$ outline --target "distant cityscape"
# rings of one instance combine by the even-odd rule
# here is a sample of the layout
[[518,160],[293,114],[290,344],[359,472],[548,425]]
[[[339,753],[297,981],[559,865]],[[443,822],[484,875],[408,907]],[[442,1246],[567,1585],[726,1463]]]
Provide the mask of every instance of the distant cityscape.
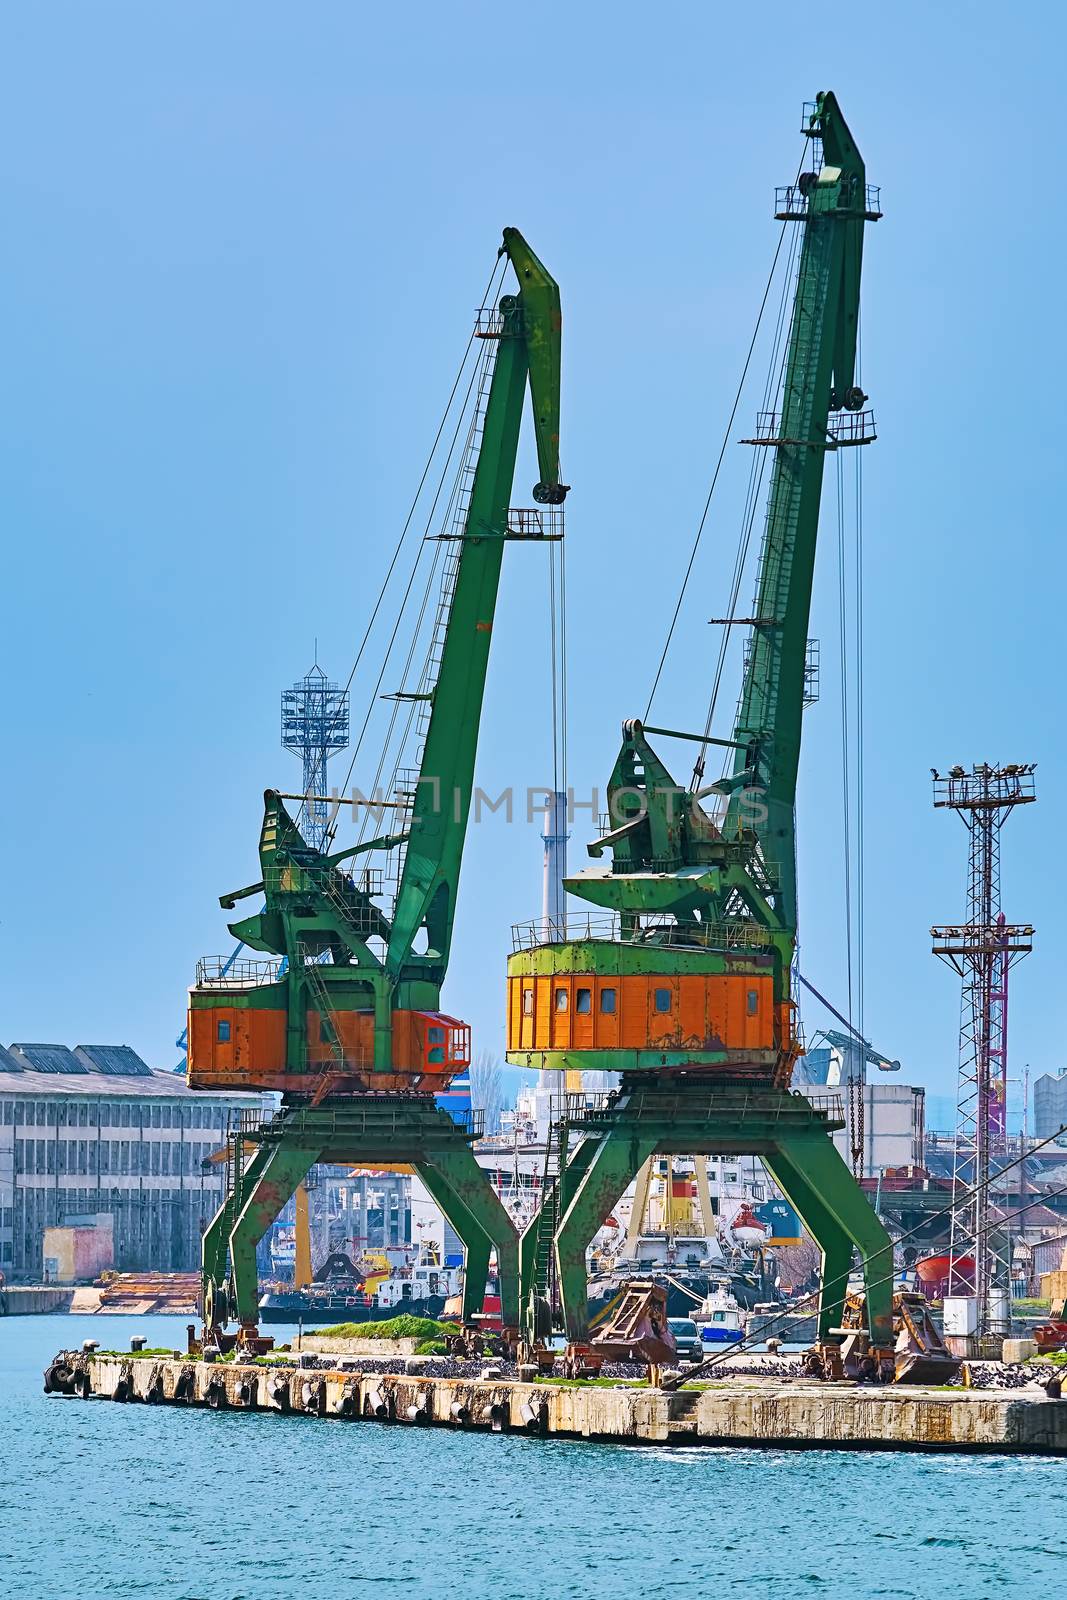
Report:
[[[198,1272],[201,1234],[225,1195],[228,1138],[249,1115],[257,1120],[273,1110],[271,1096],[191,1092],[179,1073],[152,1069],[131,1047],[19,1043],[0,1049],[0,1268],[8,1282],[89,1281],[103,1271]],[[505,1104],[500,1066],[484,1055],[449,1090],[446,1109],[462,1118],[474,1103],[485,1112],[486,1135],[475,1149],[511,1213],[520,1223],[536,1209],[554,1094],[553,1074],[530,1075],[512,1105]],[[317,1205],[320,1255],[343,1243],[351,1249],[431,1244],[445,1258],[457,1258],[460,1244],[417,1179],[408,1176],[349,1173],[322,1168]],[[902,1172],[951,1178],[955,1105],[952,1097],[894,1079],[866,1081],[862,1178],[873,1185]],[[715,1211],[749,1201],[761,1204],[776,1194],[757,1158],[709,1159],[709,1172]],[[1035,1079],[1030,1100],[1030,1140],[1050,1140],[1067,1124],[1067,1069]],[[810,1050],[802,1065],[802,1091],[814,1095],[841,1088],[850,1069],[846,1050],[825,1046]],[[285,1262],[293,1221],[291,1202],[261,1245],[261,1268],[269,1275]],[[1057,1165],[1067,1162],[1067,1150],[1054,1141],[1033,1164],[1029,1208]],[[613,1085],[606,1079],[586,1088],[601,1093]],[[1060,1207],[1039,1220],[1058,1224]],[[835,1137],[846,1159],[847,1133]],[[1031,1215],[1029,1232],[1043,1231]]]

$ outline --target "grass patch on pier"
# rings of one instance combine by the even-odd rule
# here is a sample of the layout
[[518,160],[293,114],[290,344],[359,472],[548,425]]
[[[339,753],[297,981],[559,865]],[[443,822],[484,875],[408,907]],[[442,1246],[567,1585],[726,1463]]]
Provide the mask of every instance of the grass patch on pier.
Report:
[[137,1350],[95,1350],[90,1353],[95,1358],[119,1358],[125,1360],[150,1359],[190,1359],[172,1347],[156,1347]]
[[378,1322],[347,1322],[314,1330],[314,1337],[379,1340],[393,1340],[405,1338],[413,1338],[422,1341],[442,1341],[461,1332],[459,1325],[404,1313],[387,1320]]
[[534,1379],[536,1383],[565,1388],[599,1387],[604,1388],[625,1388],[648,1387],[648,1380],[644,1378],[568,1378],[542,1375]]

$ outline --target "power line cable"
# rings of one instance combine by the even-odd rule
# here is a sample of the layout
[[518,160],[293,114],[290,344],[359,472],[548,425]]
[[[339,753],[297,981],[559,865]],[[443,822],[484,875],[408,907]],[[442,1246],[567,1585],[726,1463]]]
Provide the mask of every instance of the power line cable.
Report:
[[[958,1207],[983,1189],[989,1187],[1014,1167],[1022,1164],[1037,1150],[1059,1138],[1067,1129],[1066,1123],[1052,1134],[1000,1168],[995,1176],[968,1188],[961,1197],[954,1196],[952,1202],[877,1250],[868,1259],[871,1263],[889,1251],[891,1255],[905,1241],[929,1227],[931,1223],[953,1213]],[[712,1357],[687,1373],[682,1381],[687,1381],[717,1365],[729,1355],[738,1353],[755,1342],[764,1342],[767,1329],[786,1320],[801,1321],[796,1317],[797,1305],[793,1305],[771,1318],[762,1326],[758,1340],[755,1335],[747,1336],[724,1352]],[[836,1288],[847,1283],[852,1274],[851,1265],[848,1271],[822,1283],[819,1290],[802,1297],[798,1304],[817,1303],[830,1287]],[[1015,1218],[1038,1206],[1067,1193],[1067,1184],[1040,1197],[1014,1213]],[[895,1269],[888,1274],[873,1281],[875,1287],[895,1279]]]

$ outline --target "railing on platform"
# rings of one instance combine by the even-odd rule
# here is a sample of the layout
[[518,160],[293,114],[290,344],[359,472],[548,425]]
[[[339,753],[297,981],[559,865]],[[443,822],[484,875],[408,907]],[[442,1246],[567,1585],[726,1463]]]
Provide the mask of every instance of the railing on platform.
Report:
[[476,310],[474,332],[478,339],[494,339],[502,337],[508,321],[512,331],[518,332],[522,330],[521,309],[516,307],[509,309],[506,320],[504,312],[498,307],[492,306],[482,306]]
[[281,958],[260,960],[213,956],[199,958],[196,969],[196,987],[201,988],[238,988],[270,984],[278,980],[282,963]]
[[591,940],[672,948],[743,949],[762,949],[770,945],[770,931],[753,922],[712,922],[681,925],[669,917],[643,917],[636,928],[623,930],[623,920],[618,914],[602,913],[556,919],[540,918],[512,925],[513,953],[546,945]]
[[482,1139],[485,1134],[485,1114],[483,1108],[461,1107],[454,1108],[444,1107],[451,1120],[470,1138],[476,1140]]
[[553,1122],[585,1127],[608,1126],[621,1117],[635,1121],[682,1122],[705,1119],[712,1111],[737,1123],[747,1120],[794,1123],[810,1119],[812,1114],[834,1123],[844,1123],[842,1096],[831,1093],[805,1094],[802,1090],[779,1091],[767,1084],[755,1085],[749,1080],[723,1076],[694,1077],[682,1091],[666,1084],[630,1089],[553,1096],[550,1103]]
[[825,437],[819,439],[795,437],[784,432],[781,413],[773,411],[758,412],[755,436],[739,441],[745,444],[770,447],[781,446],[793,446],[826,450],[867,445],[875,441],[877,437],[873,409],[856,411],[843,410],[829,414]]
[[[817,185],[818,173],[805,171],[798,183],[775,187],[775,219],[782,221],[806,221],[813,214],[809,209],[809,196]],[[865,184],[862,209],[857,211],[843,183],[839,206],[829,209],[821,209],[815,214],[819,219],[844,215],[854,215],[872,221],[881,219],[880,186]]]
[[[386,1138],[396,1134],[410,1134],[414,1114],[420,1108],[435,1111],[433,1094],[388,1095],[361,1095],[315,1106],[291,1107],[276,1114],[259,1129],[259,1137],[267,1143],[285,1133],[299,1132],[306,1122],[314,1129],[316,1138],[322,1132],[328,1137],[350,1133],[358,1136],[368,1133]],[[461,1108],[446,1113],[460,1133],[471,1140],[484,1136],[484,1111],[479,1108]]]
[[537,540],[560,541],[565,536],[564,505],[545,505],[531,507],[508,507],[507,532],[513,538],[525,538]]

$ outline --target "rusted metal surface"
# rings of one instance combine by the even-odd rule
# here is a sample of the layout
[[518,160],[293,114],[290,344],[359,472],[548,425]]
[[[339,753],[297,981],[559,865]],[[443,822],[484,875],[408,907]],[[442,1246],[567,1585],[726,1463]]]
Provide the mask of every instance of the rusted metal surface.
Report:
[[623,1360],[642,1361],[652,1365],[661,1365],[676,1360],[677,1345],[667,1319],[667,1291],[651,1280],[633,1280],[628,1285],[618,1306],[606,1324],[591,1341],[592,1349],[604,1360]]

